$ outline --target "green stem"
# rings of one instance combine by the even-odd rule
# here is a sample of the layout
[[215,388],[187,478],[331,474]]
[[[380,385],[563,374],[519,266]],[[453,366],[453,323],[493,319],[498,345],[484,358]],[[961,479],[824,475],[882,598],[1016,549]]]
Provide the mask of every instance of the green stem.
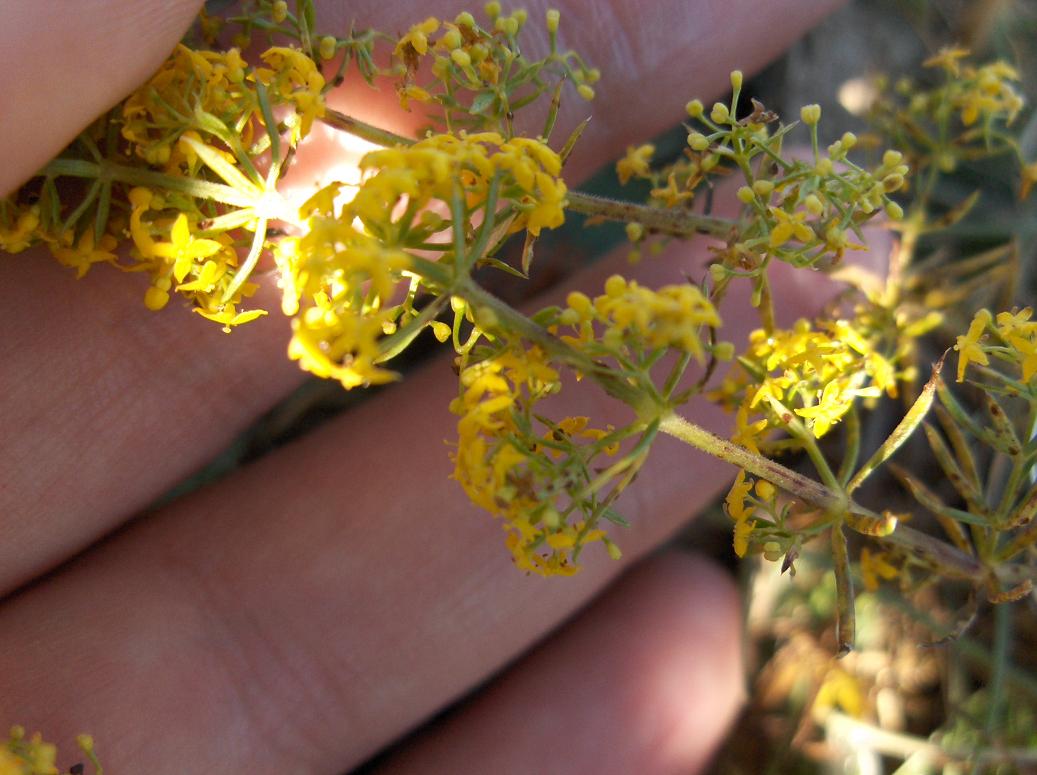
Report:
[[[567,196],[569,210],[587,215],[625,222],[637,221],[651,230],[675,236],[690,236],[701,233],[717,236],[726,236],[736,224],[730,220],[699,215],[679,210],[671,210],[610,199],[576,191],[570,191]],[[381,146],[412,145],[415,140],[393,133],[331,109],[327,109],[322,121],[329,126],[342,130]]]
[[568,210],[586,215],[624,222],[639,222],[647,229],[670,235],[684,237],[702,233],[720,237],[728,235],[735,226],[734,221],[695,214],[683,210],[665,209],[616,200],[576,191],[571,191],[567,194]]
[[380,146],[387,147],[402,145],[412,145],[416,140],[389,131],[347,115],[330,108],[326,108],[325,114],[320,120],[330,127],[341,130]]
[[988,702],[985,723],[985,731],[989,741],[996,743],[998,735],[1002,728],[1001,723],[1003,717],[1005,686],[1005,679],[1009,664],[1013,609],[1007,603],[994,606],[994,640],[992,646],[992,659],[990,681],[988,688]]
[[593,378],[609,394],[634,408],[639,413],[653,418],[656,413],[652,407],[646,406],[647,400],[642,390],[630,384],[626,380],[560,340],[519,312],[483,289],[467,278],[459,278],[453,286],[452,292],[463,297],[473,306],[491,311],[499,322],[501,330],[506,330],[520,338],[537,345],[552,357]]
[[[252,207],[267,210],[264,206],[271,197],[270,192],[260,196],[222,184],[175,176],[149,170],[116,164],[106,161],[99,164],[82,160],[54,159],[41,170],[40,175],[74,177],[119,182],[129,185],[150,187],[177,191],[195,197],[238,207]],[[274,208],[282,211],[274,217],[282,218],[290,209],[285,201],[281,200],[282,207]],[[283,220],[295,221],[295,216],[290,216]]]
[[766,480],[827,512],[844,513],[848,510],[871,516],[871,511],[851,501],[842,493],[760,455],[722,438],[674,413],[670,413],[661,419],[660,430],[706,453],[735,465],[758,477]]
[[838,657],[844,656],[853,650],[855,638],[855,617],[853,584],[850,572],[847,543],[842,522],[838,521],[832,528],[831,541],[837,596],[837,620],[836,624],[837,634]]

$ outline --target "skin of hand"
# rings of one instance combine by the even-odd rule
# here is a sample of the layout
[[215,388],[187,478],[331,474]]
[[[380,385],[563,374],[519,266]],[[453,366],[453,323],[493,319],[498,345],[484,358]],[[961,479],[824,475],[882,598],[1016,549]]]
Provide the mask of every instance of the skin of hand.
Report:
[[[141,277],[98,269],[79,282],[41,250],[0,259],[0,532],[0,725],[21,723],[58,742],[70,758],[75,733],[92,732],[108,773],[340,773],[403,739],[377,766],[392,772],[698,772],[733,719],[742,698],[738,604],[730,581],[706,561],[675,553],[652,553],[734,472],[665,438],[621,505],[635,527],[622,533],[623,561],[589,557],[581,574],[569,580],[528,578],[512,570],[497,524],[467,503],[451,472],[444,441],[454,434],[447,403],[456,389],[448,363],[438,360],[311,435],[155,513],[141,513],[155,498],[206,461],[304,378],[284,356],[288,324],[273,314],[228,335],[175,304],[157,315],[143,308]],[[685,100],[723,92],[729,70],[760,68],[833,6],[811,0],[617,2],[561,3],[563,39],[603,69],[598,99],[589,104],[569,99],[557,131],[560,137],[589,112],[594,117],[566,173],[571,182],[680,119]],[[6,9],[0,39],[3,164],[0,191],[10,191],[159,65],[199,9],[195,0],[43,0]],[[319,8],[325,30],[347,29],[350,21],[399,32],[418,20],[409,4],[362,1]],[[348,82],[332,104],[399,132],[409,128],[388,89],[379,98]],[[659,285],[702,272],[705,249],[676,246],[632,272],[640,283]],[[787,316],[811,305],[815,282],[789,277],[776,295]],[[567,279],[566,288],[594,289],[613,271],[631,272],[618,255]],[[611,410],[604,395],[575,391],[559,407],[601,418]],[[695,420],[724,434],[730,419],[710,407],[695,407]],[[432,0],[419,13],[453,16],[462,4]],[[740,343],[754,322],[733,319],[724,338]],[[462,698],[454,710],[421,730],[428,718]],[[272,288],[259,301],[276,307]]]

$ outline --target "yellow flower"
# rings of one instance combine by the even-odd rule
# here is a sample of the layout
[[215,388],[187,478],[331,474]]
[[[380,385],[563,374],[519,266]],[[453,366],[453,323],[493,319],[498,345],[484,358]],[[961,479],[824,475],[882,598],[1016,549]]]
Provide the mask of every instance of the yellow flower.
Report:
[[273,94],[294,105],[299,123],[292,127],[292,138],[295,143],[308,134],[315,118],[324,117],[326,109],[323,93],[325,82],[317,64],[302,51],[286,47],[271,47],[260,56],[271,68],[256,68],[256,75],[270,90]]
[[747,480],[745,470],[740,470],[725,499],[725,503],[729,516],[737,521],[746,519],[753,514],[755,507],[745,505],[753,486],[753,480]]
[[14,209],[15,217],[10,219],[14,222],[6,228],[0,219],[0,250],[12,253],[19,253],[31,245],[40,221],[37,207],[21,209]]
[[899,570],[888,561],[884,552],[873,553],[865,546],[861,551],[860,560],[860,571],[865,588],[869,591],[876,591],[879,587],[879,579],[891,580],[899,574]]
[[625,157],[617,162],[616,171],[621,184],[625,184],[633,177],[647,177],[650,173],[650,162],[655,150],[655,146],[651,144],[644,144],[637,147],[629,146]]
[[436,32],[441,24],[436,17],[428,17],[423,21],[412,26],[405,35],[401,37],[394,48],[394,55],[406,58],[415,54],[422,56],[428,52],[429,45],[428,36]]
[[196,259],[207,258],[223,249],[223,245],[215,240],[196,238],[191,235],[186,214],[180,212],[171,229],[171,241],[154,243],[151,247],[151,255],[172,261],[174,276],[178,283],[182,281],[192,269]]
[[693,192],[686,190],[679,189],[677,185],[676,174],[671,172],[667,179],[667,186],[660,188],[655,188],[651,190],[650,194],[653,198],[660,199],[665,203],[666,207],[675,207],[679,204],[693,197]]
[[312,296],[312,305],[301,310],[292,320],[293,335],[287,351],[290,359],[299,361],[300,367],[322,378],[336,379],[347,389],[370,384],[381,384],[398,379],[399,374],[379,367],[377,363],[380,356],[379,341],[388,318],[384,312],[375,311],[361,312],[351,307],[352,293],[350,287],[340,288],[333,296],[321,290]]
[[855,396],[854,392],[850,391],[846,380],[837,379],[829,382],[824,386],[820,399],[816,405],[793,409],[795,413],[809,420],[808,424],[815,437],[820,438],[827,433],[831,426],[838,422],[851,407]]
[[735,521],[733,544],[734,551],[739,558],[744,557],[748,550],[749,538],[755,527],[755,523],[749,521],[755,510],[755,506],[746,506],[746,502],[750,495],[753,485],[752,479],[747,481],[744,470],[740,470],[728,494],[725,499],[725,503],[728,513]]
[[929,58],[923,62],[923,66],[929,68],[934,68],[939,67],[955,78],[959,76],[961,71],[960,61],[964,59],[970,55],[970,50],[962,47],[944,47],[935,55]]
[[562,225],[565,219],[564,210],[567,203],[566,197],[567,189],[565,183],[560,179],[554,179],[545,173],[541,172],[536,174],[536,188],[538,196],[535,200],[535,205],[529,213],[525,228],[534,236],[538,236],[543,228],[553,229]]
[[985,309],[981,309],[975,316],[966,334],[958,336],[954,348],[959,354],[958,360],[957,381],[963,382],[967,366],[971,361],[985,366],[989,364],[989,358],[980,346],[979,341],[992,319],[991,313]]
[[814,232],[804,222],[807,214],[804,210],[794,214],[790,214],[777,207],[769,207],[770,212],[777,222],[770,235],[769,246],[772,250],[779,248],[793,238],[804,243],[809,242],[814,239]]
[[234,304],[228,303],[221,310],[212,312],[196,307],[194,311],[207,319],[223,324],[223,331],[229,334],[233,327],[249,322],[267,314],[266,310],[251,310],[238,313]]
[[95,245],[93,227],[89,227],[80,238],[74,247],[59,247],[51,244],[50,248],[53,256],[62,264],[76,269],[78,278],[82,278],[95,263],[107,263],[114,264],[118,261],[114,251],[117,245],[117,241],[111,234],[104,234]]
[[1013,313],[1005,312],[998,313],[996,318],[998,335],[1008,344],[1020,361],[1023,382],[1028,382],[1037,372],[1037,322],[1029,322],[1033,312],[1030,306]]

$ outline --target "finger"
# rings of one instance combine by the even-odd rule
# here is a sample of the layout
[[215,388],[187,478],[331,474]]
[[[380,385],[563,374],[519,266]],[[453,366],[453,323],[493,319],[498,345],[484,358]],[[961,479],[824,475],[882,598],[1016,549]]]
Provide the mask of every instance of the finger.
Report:
[[0,111],[0,147],[4,148],[5,163],[0,166],[0,197],[10,192],[56,154],[84,128],[153,72],[180,38],[202,4],[200,0],[92,0],[70,3],[59,0],[39,0],[31,3],[6,3],[3,9],[4,22],[0,29]]
[[[457,386],[448,364],[438,361],[313,434],[124,532],[47,582],[36,585],[0,609],[0,694],[23,713],[22,722],[70,735],[87,728],[109,744],[113,771],[338,771],[365,759],[512,660],[593,597],[624,566],[588,550],[586,569],[569,581],[528,578],[515,571],[493,518],[469,505],[456,482],[442,440],[454,437],[455,420],[445,409]],[[727,465],[661,438],[637,482],[616,505],[634,525],[617,536],[629,563],[668,537],[733,474]],[[701,270],[706,250],[683,257],[676,249],[643,266],[638,279],[654,286]],[[566,391],[556,411],[602,418],[616,408],[600,391]],[[600,289],[607,274],[625,265],[619,257],[576,277],[581,288]],[[788,311],[810,307],[817,288],[792,289],[776,295]],[[719,409],[703,406],[694,417],[716,432],[727,433],[730,421]],[[725,328],[728,338],[742,342],[753,322],[745,315]],[[232,743],[216,749],[204,742],[214,726],[225,730]],[[39,616],[41,611],[60,611],[60,621]]]
[[446,719],[435,721],[390,757],[376,772],[397,775],[466,772],[521,773],[558,770],[624,775],[628,773],[678,773],[692,775],[702,770],[733,718],[743,696],[739,604],[730,577],[709,562],[676,552],[646,560],[620,579],[586,611]]
[[[114,527],[224,447],[243,426],[295,384],[299,377],[283,356],[288,327],[273,316],[225,337],[207,322],[183,311],[152,314],[140,308],[144,278],[97,270],[81,283],[40,255],[0,260],[0,328],[18,334],[4,337],[4,368],[0,373],[0,428],[0,469],[6,473],[0,492],[0,530],[13,538],[0,544],[0,594],[47,568]],[[639,127],[629,120],[611,119],[582,144],[585,160],[608,158],[635,132],[642,139],[678,114],[686,94],[718,92],[727,81],[725,73],[749,52],[749,60],[777,50],[814,19],[823,4],[799,0],[769,4],[752,19],[745,1],[729,3],[733,17],[699,10],[690,29],[657,11],[643,12],[634,33],[626,6],[601,4],[599,21],[572,24],[585,37],[573,43],[596,51],[603,48],[590,31],[609,16],[628,25],[617,35],[634,37],[618,46],[627,55],[599,57],[604,81],[627,85],[613,93],[603,88],[594,109],[602,115],[628,114],[644,106],[642,93],[659,91],[667,105],[645,112],[645,123]],[[356,19],[389,29],[405,27],[415,19],[394,4],[349,8]],[[780,25],[780,34],[759,22],[771,18],[779,5],[794,22]],[[643,68],[653,88],[635,89],[632,68]],[[587,8],[576,3],[560,6],[570,19],[582,20]],[[455,9],[457,4],[442,2],[423,8],[423,14]],[[680,71],[679,101],[668,88],[678,76],[666,74],[670,66]],[[642,62],[630,53],[641,45],[654,47]],[[686,22],[688,13],[670,5],[659,7]],[[745,24],[737,47],[728,46],[736,25]],[[354,95],[349,105],[362,107],[370,92]],[[682,67],[685,60],[697,62],[702,71]],[[92,72],[83,68],[77,79],[90,80]]]
[[[83,547],[201,466],[301,380],[301,372],[284,357],[290,332],[283,317],[264,318],[227,335],[181,306],[156,314],[145,309],[134,278],[95,272],[77,283],[48,256],[0,257],[0,288],[3,297],[0,384],[0,467],[4,472],[0,495],[0,596]],[[264,301],[277,305],[269,293]]]

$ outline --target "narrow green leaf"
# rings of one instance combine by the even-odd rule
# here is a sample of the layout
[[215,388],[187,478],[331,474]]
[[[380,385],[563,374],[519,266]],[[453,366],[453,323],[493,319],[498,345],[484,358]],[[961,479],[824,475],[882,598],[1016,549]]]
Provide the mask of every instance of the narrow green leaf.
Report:
[[265,85],[257,77],[255,84],[257,96],[270,145],[272,167],[278,167],[281,162],[281,154],[280,133],[278,129],[278,125],[273,116],[269,100],[269,96]]
[[572,132],[559,153],[559,156],[563,164],[566,162],[589,123],[591,119],[588,117],[581,122]]
[[444,308],[448,301],[448,296],[442,294],[422,309],[420,313],[393,334],[379,342],[380,353],[374,362],[378,364],[387,362],[405,350],[429,323],[433,321]]
[[945,356],[941,356],[940,360],[933,366],[932,375],[911,407],[890,435],[848,483],[846,493],[851,493],[864,482],[870,474],[895,453],[920,424],[932,405],[936,389],[936,381],[943,366]]
[[227,184],[236,190],[249,195],[258,196],[262,194],[261,189],[247,178],[238,168],[231,164],[212,148],[184,134],[180,140],[187,143],[197,154],[201,160]]
[[496,91],[485,91],[477,94],[470,104],[469,111],[474,114],[484,114],[494,103],[497,97]]
[[972,552],[971,544],[965,531],[958,522],[987,526],[989,521],[973,514],[949,507],[920,480],[905,469],[895,464],[890,464],[889,468],[892,473],[920,504],[932,513],[954,544],[963,551]]
[[930,447],[940,466],[948,480],[969,506],[973,510],[984,514],[986,510],[981,490],[973,487],[957,464],[937,430],[929,424],[925,422],[923,429]]
[[230,301],[241,287],[248,279],[258,263],[265,241],[268,222],[266,218],[259,218],[249,254],[238,270],[222,297],[222,302],[226,303]]

